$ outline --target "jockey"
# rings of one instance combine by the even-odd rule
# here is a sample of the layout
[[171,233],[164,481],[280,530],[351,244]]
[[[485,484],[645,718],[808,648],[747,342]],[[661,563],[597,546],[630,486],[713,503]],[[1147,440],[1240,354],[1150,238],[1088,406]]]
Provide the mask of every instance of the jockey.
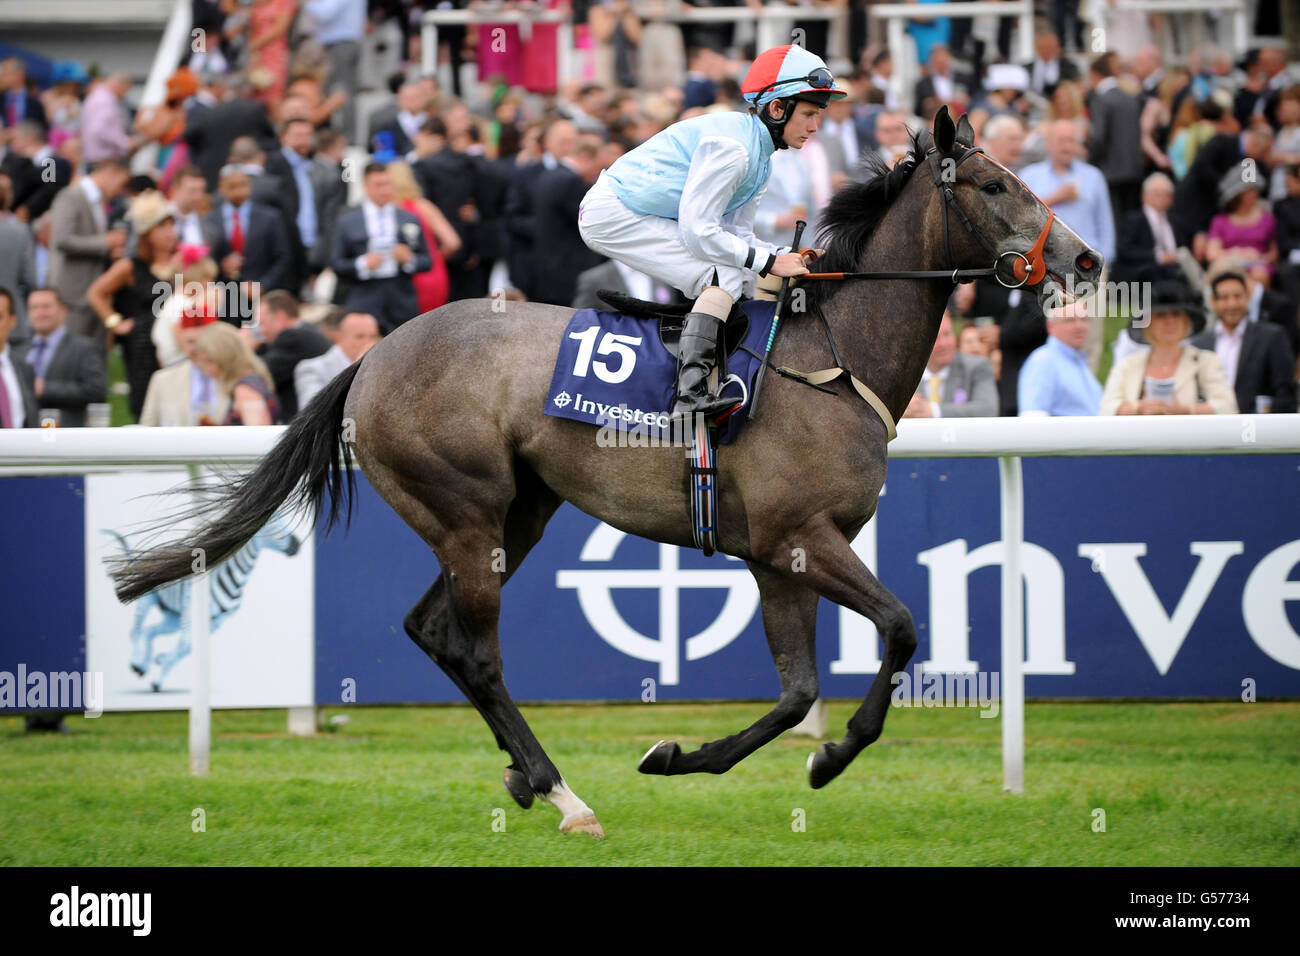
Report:
[[807,273],[804,255],[760,241],[751,231],[755,213],[770,176],[771,156],[776,149],[801,148],[820,125],[821,114],[830,99],[845,97],[821,58],[794,44],[768,49],[755,59],[741,87],[750,112],[711,113],[673,124],[615,161],[588,191],[579,210],[579,233],[590,248],[679,289],[695,302],[682,330],[673,416],[697,413],[713,415],[737,404],[710,393],[708,379],[716,363],[720,329],[750,275],[786,277]]

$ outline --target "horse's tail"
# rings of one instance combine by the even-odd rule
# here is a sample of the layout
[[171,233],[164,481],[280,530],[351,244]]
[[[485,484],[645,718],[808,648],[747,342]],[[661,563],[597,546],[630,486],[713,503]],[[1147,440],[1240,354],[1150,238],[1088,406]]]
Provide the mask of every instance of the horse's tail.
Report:
[[342,372],[295,417],[285,433],[253,472],[200,490],[198,503],[167,521],[209,517],[193,534],[139,553],[129,553],[108,563],[118,598],[124,603],[193,573],[198,548],[206,567],[214,567],[242,547],[288,499],[296,507],[318,513],[327,487],[331,496],[327,528],[334,525],[342,511],[349,519],[355,483],[351,470],[352,456],[343,416],[346,397],[359,367],[359,361]]

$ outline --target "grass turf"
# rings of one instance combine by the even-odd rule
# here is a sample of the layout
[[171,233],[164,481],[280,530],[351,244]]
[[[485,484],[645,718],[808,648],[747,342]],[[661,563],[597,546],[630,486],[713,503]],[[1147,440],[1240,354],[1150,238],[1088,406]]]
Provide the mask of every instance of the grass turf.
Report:
[[[506,761],[475,711],[467,707],[353,708],[339,731],[306,738],[287,737],[283,710],[215,713],[212,773],[206,780],[187,777],[185,714],[110,714],[96,720],[68,718],[69,734],[24,735],[21,718],[0,718],[0,864],[28,865],[1294,865],[1300,858],[1300,703],[1253,703],[1031,703],[1027,709],[1026,794],[1015,796],[1001,792],[1000,720],[979,718],[977,709],[893,709],[883,736],[824,791],[809,789],[803,764],[814,742],[785,735],[722,776],[649,777],[635,772],[640,755],[664,735],[688,747],[735,732],[764,712],[763,704],[564,706],[525,707],[530,722],[571,785],[595,810],[608,835],[605,841],[557,833],[559,814],[540,802],[527,812],[513,804],[499,781]],[[854,705],[830,703],[832,735],[837,738]],[[1105,832],[1094,832],[1095,809],[1105,811]],[[196,808],[204,810],[204,832],[193,831]]]

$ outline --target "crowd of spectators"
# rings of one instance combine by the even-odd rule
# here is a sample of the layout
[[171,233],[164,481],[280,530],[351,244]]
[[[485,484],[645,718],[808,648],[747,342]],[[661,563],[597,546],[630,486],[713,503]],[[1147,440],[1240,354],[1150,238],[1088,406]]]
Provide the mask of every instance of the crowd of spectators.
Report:
[[[481,296],[588,307],[601,287],[667,302],[679,293],[587,249],[577,232],[578,203],[605,167],[669,124],[705,111],[742,109],[738,82],[753,55],[726,22],[680,26],[657,20],[636,0],[540,5],[572,12],[571,80],[560,78],[556,23],[490,24],[439,30],[447,87],[419,70],[419,4],[404,0],[193,0],[196,41],[168,80],[162,103],[131,110],[132,77],[89,75],[80,63],[60,63],[37,85],[21,58],[0,63],[0,417],[0,426],[77,425],[107,396],[107,356],[120,349],[130,418],[144,425],[287,422],[327,380],[406,320],[450,301]],[[896,53],[852,29],[852,64],[836,73],[852,95],[829,106],[819,131],[801,150],[778,150],[754,230],[763,238],[785,243],[799,218],[814,236],[819,213],[836,189],[864,175],[866,154],[897,162],[942,105],[971,119],[981,147],[1012,170],[1108,261],[1107,283],[1132,285],[1130,333],[1117,338],[1108,382],[1098,380],[1107,314],[1101,295],[1044,314],[1035,296],[982,281],[957,287],[909,416],[1294,411],[1300,291],[1300,88],[1284,49],[1197,50],[1183,61],[1166,63],[1154,44],[1101,54],[1082,52],[1075,15],[1039,21],[1032,62],[1011,62],[1009,17],[980,41],[965,20],[909,24],[924,75],[902,97],[892,80]],[[384,35],[391,71],[377,92],[358,68],[364,43]],[[825,52],[825,21],[795,22],[809,48]]]

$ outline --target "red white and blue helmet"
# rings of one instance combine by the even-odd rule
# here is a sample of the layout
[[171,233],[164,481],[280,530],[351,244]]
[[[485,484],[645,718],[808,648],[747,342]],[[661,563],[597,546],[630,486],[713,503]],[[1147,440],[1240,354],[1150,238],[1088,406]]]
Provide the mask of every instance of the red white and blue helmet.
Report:
[[808,101],[824,107],[830,99],[839,99],[847,96],[847,92],[835,87],[834,77],[821,58],[798,45],[785,45],[766,50],[757,57],[747,73],[742,86],[743,97],[751,106],[760,107],[776,99],[795,99]]

